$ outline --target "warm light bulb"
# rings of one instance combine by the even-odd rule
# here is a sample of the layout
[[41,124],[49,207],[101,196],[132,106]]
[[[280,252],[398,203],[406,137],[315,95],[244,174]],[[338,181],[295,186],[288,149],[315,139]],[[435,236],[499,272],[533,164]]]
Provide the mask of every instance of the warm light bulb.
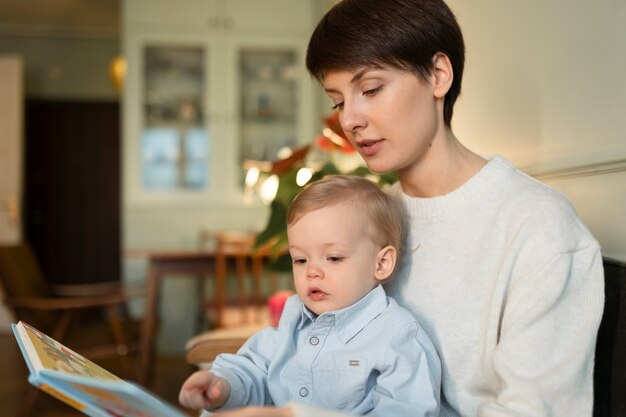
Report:
[[249,168],[246,174],[245,181],[245,185],[248,187],[254,187],[258,181],[260,173],[260,169],[257,167],[252,166],[254,167]]
[[304,167],[299,169],[296,175],[296,184],[301,187],[308,183],[308,181],[312,178],[313,174],[313,170],[310,168]]
[[293,154],[293,150],[289,147],[282,147],[278,150],[277,155],[278,159],[285,159],[289,157]]
[[278,189],[279,183],[279,179],[277,175],[272,175],[266,179],[261,185],[260,192],[261,199],[267,204],[268,204],[275,199]]
[[127,68],[126,60],[121,56],[117,56],[110,62],[109,69],[109,76],[111,81],[113,85],[117,91],[121,91],[126,76]]

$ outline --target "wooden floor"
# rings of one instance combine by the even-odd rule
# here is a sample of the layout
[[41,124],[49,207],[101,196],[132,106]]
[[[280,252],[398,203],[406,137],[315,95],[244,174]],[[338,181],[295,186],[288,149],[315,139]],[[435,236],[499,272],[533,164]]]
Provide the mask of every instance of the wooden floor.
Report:
[[[0,334],[0,415],[4,417],[16,416],[21,403],[29,390],[38,391],[33,387],[27,383],[27,369],[13,335]],[[197,416],[197,413],[182,409],[178,404],[177,399],[179,389],[185,379],[195,369],[186,364],[183,357],[169,356],[159,356],[155,371],[155,383],[151,390],[159,396],[191,416]],[[72,417],[85,415],[40,391],[34,406],[29,413],[30,416],[45,417]]]

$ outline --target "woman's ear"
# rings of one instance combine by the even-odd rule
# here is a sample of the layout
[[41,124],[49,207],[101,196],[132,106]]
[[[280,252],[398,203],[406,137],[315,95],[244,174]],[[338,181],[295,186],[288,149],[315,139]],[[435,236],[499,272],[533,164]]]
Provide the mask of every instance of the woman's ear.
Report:
[[386,246],[379,251],[377,255],[375,277],[379,281],[383,281],[390,277],[393,272],[396,263],[397,257],[397,252],[395,247],[391,246]]
[[431,84],[433,88],[433,93],[435,97],[442,98],[447,94],[452,84],[454,76],[451,62],[446,54],[440,52],[433,55],[433,66],[431,80]]

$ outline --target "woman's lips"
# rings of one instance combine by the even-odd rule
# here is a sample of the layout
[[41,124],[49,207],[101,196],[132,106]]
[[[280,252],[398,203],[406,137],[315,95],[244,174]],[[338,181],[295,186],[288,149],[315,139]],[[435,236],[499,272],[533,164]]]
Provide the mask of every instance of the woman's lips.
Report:
[[382,145],[383,141],[384,140],[381,139],[377,140],[363,140],[357,141],[357,145],[359,148],[363,156],[371,156],[375,154],[379,149]]
[[318,288],[310,288],[308,291],[308,297],[313,300],[315,301],[319,301],[323,300],[328,297],[328,294]]

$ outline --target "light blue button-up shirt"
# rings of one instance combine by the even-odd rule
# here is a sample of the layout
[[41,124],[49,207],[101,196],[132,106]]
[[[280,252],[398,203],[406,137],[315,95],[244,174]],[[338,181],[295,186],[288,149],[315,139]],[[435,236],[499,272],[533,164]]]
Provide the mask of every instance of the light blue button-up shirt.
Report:
[[378,286],[359,301],[351,306],[317,316],[305,307],[297,295],[290,297],[285,306],[278,328],[268,328],[251,337],[236,355],[222,354],[217,357],[210,371],[228,380],[232,393],[222,408],[233,408],[248,405],[283,405],[293,400],[359,415],[365,414],[386,417],[421,416],[438,416],[441,372],[440,361],[430,340],[411,314],[386,295],[382,286]]

